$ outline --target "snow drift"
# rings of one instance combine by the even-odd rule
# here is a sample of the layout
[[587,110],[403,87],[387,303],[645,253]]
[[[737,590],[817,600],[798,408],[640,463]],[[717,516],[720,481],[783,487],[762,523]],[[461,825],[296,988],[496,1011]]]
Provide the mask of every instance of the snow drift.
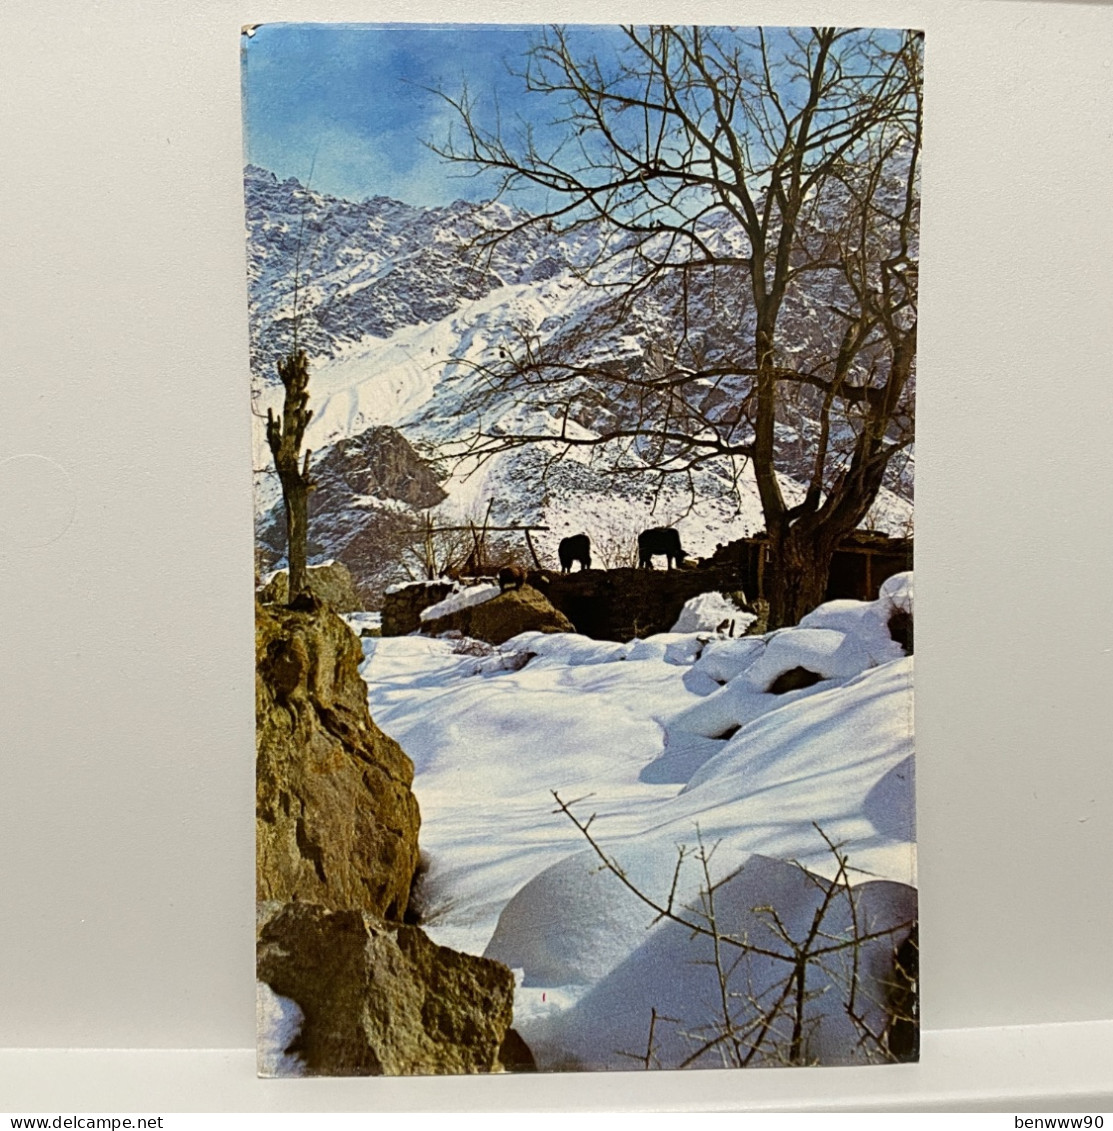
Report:
[[[887,631],[893,612],[912,613],[911,574],[888,580],[877,602],[834,602],[818,609],[797,627],[742,640],[682,631],[620,645],[567,634],[525,633],[499,648],[417,637],[363,640],[372,717],[414,760],[428,870],[423,893],[427,931],[437,942],[499,959],[519,972],[514,1021],[544,1068],[860,1062],[887,1058],[886,1029],[896,1015],[893,953],[912,931],[916,913],[912,661]],[[769,689],[781,674],[798,667],[816,676],[812,684],[779,694]],[[809,954],[802,997],[789,982],[801,947]],[[554,791],[580,825],[588,824],[594,847],[555,801]],[[657,914],[671,892],[676,922]]]

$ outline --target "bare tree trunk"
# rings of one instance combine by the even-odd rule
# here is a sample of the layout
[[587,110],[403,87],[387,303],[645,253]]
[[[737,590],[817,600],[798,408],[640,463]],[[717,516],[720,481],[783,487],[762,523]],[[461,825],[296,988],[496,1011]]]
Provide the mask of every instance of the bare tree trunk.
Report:
[[285,504],[288,559],[290,572],[289,601],[309,589],[307,558],[308,520],[308,499],[309,479],[304,472],[297,472],[296,465],[293,473],[282,477]]
[[766,595],[770,606],[768,626],[771,629],[795,624],[824,601],[832,559],[838,540],[806,523],[787,527],[771,535],[770,551],[772,568],[766,574]]
[[289,568],[289,602],[309,589],[307,566],[308,514],[308,495],[313,486],[309,476],[309,451],[300,452],[305,430],[313,413],[308,408],[308,369],[305,351],[299,351],[278,361],[278,370],[286,391],[281,421],[275,418],[272,411],[268,410],[267,437],[281,484],[286,521],[287,553]]
[[[864,517],[879,491],[889,458],[912,443],[915,407],[908,389],[915,353],[921,130],[921,36],[816,27],[779,44],[758,31],[756,43],[741,43],[730,29],[628,28],[612,65],[630,81],[615,86],[599,63],[580,60],[560,29],[544,35],[529,54],[527,89],[555,96],[568,146],[549,157],[529,142],[480,127],[468,98],[444,97],[461,119],[465,141],[435,150],[451,161],[497,173],[506,191],[525,185],[548,188],[553,200],[544,213],[479,240],[487,249],[532,223],[561,233],[598,220],[632,241],[636,266],[616,309],[625,317],[637,297],[680,282],[685,348],[647,358],[644,372],[570,363],[523,338],[521,351],[497,365],[477,368],[498,392],[515,387],[525,402],[534,393],[564,421],[560,432],[479,432],[468,454],[483,458],[530,442],[618,451],[631,471],[643,459],[661,475],[686,474],[717,456],[750,461],[769,538],[771,627],[792,624],[822,601],[834,549]],[[723,365],[706,363],[705,344],[688,337],[689,284],[722,269],[753,318],[752,358],[732,344]],[[778,427],[795,401],[821,407],[804,501],[789,507],[781,488],[798,454]],[[782,326],[786,298],[794,311],[813,286],[823,296],[812,331]],[[593,435],[568,430],[567,422],[597,417],[597,396],[631,408]],[[708,243],[703,226],[712,214],[740,239],[728,251]],[[644,138],[625,128],[630,116],[645,116]],[[847,430],[858,433],[852,460],[847,464]],[[728,395],[721,404],[706,394],[720,383]],[[574,154],[591,153],[586,169]]]

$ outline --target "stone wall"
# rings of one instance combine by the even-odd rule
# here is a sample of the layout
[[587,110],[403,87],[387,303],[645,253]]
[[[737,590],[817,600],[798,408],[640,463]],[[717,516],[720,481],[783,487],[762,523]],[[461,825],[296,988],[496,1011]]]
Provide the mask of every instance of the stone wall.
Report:
[[407,635],[421,628],[420,612],[444,599],[454,589],[454,582],[446,581],[419,582],[389,591],[385,596],[382,611],[382,623],[381,632],[383,636]]
[[[551,626],[532,624],[525,626],[550,631],[574,631],[592,638],[622,642],[671,630],[685,602],[697,595],[711,591],[734,592],[740,589],[730,568],[707,567],[696,569],[653,570],[629,569],[575,571],[567,574],[549,571],[529,571],[526,592],[532,587],[572,625],[570,630],[554,620]],[[504,604],[509,604],[513,590],[485,605],[475,606],[475,613],[422,623],[420,612],[443,599],[450,589],[450,582],[408,586],[389,595],[383,609],[382,635],[404,635],[417,630],[433,635],[452,628],[491,641],[492,633],[485,623]]]
[[540,590],[573,624],[577,632],[597,639],[623,641],[670,631],[686,601],[702,593],[714,591],[732,592],[739,588],[730,570],[713,568],[661,570],[627,569],[575,571],[570,573],[530,574],[530,583]]

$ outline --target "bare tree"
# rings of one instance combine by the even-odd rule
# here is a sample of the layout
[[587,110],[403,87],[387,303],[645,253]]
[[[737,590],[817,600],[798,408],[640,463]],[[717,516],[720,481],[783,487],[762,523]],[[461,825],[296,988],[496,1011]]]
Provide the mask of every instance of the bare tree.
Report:
[[[490,127],[470,95],[447,96],[461,127],[436,152],[475,171],[499,174],[501,196],[542,191],[549,205],[530,215],[517,211],[481,241],[489,245],[532,226],[563,236],[596,230],[599,249],[590,267],[601,301],[576,342],[574,333],[550,349],[528,327],[489,364],[476,364],[493,398],[511,391],[550,418],[547,428],[480,426],[468,453],[480,459],[528,443],[605,450],[613,469],[692,477],[703,467],[752,468],[770,540],[770,626],[793,623],[822,600],[833,553],[842,538],[865,519],[894,457],[912,444],[916,332],[922,39],[917,33],[821,28],[772,31],[668,27],[622,28],[623,46],[604,56],[581,47],[577,32],[551,28],[531,48],[521,79],[557,111],[558,140],[545,146],[541,132],[501,121]],[[641,358],[599,357],[608,330],[648,324],[640,317],[650,304],[670,310],[676,331],[651,341]],[[786,498],[786,474],[804,489]]]
[[313,413],[308,407],[308,366],[305,351],[298,350],[278,360],[278,369],[285,391],[282,416],[279,420],[270,408],[267,415],[266,434],[281,484],[286,522],[286,538],[289,569],[289,601],[309,590],[307,563],[308,517],[308,496],[313,487],[309,472],[310,451],[301,452],[305,430]]

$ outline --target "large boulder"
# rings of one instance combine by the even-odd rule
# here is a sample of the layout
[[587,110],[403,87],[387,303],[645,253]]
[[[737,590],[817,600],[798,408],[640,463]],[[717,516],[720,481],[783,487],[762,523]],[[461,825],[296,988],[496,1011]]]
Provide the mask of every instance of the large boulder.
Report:
[[510,589],[489,600],[462,608],[443,616],[423,621],[421,627],[423,634],[436,635],[450,631],[458,631],[464,635],[498,645],[524,632],[535,631],[546,633],[575,632],[574,625],[543,594],[528,584],[516,589]]
[[[349,612],[364,611],[364,606],[358,594],[350,571],[340,561],[333,561],[326,564],[308,567],[308,578],[310,587],[314,595],[338,612]],[[259,596],[262,603],[286,605],[289,600],[289,586],[288,571],[282,570],[275,574],[260,591]]]
[[413,765],[402,749],[373,723],[368,712],[366,687],[358,671],[363,654],[358,640],[338,616],[327,609],[302,612],[256,603],[257,892],[259,900],[303,900],[332,908],[356,908],[394,920],[405,915],[418,858],[419,810],[412,792]]
[[502,1052],[505,1041],[521,1061],[520,1040],[510,1029],[514,990],[512,971],[496,961],[459,953],[433,943],[419,928],[389,922],[360,911],[335,911],[299,902],[285,905],[263,924],[258,936],[257,961],[259,976],[275,993],[296,1003],[303,1016],[298,1035],[288,1049],[312,1075],[351,1075],[479,1073],[496,1071],[511,1058]]

